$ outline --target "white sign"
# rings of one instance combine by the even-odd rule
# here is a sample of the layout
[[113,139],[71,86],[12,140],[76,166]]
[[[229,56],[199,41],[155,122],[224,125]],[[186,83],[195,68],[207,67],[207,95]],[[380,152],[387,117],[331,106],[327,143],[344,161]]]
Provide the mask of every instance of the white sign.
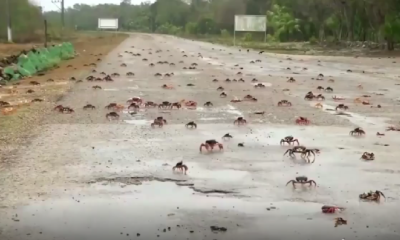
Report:
[[118,29],[118,19],[113,19],[99,18],[98,21],[98,28],[101,29]]
[[267,27],[267,20],[266,15],[235,15],[235,31],[248,31],[261,32],[265,32]]

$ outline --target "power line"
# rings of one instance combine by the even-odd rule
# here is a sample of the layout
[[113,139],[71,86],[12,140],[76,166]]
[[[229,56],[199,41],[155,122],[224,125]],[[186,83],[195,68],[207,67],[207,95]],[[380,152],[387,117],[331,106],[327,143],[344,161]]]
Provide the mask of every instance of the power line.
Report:
[[[61,20],[62,26],[64,29],[65,25],[65,9],[64,0],[51,0],[51,1],[61,12]],[[59,3],[60,5],[60,6],[58,5]]]

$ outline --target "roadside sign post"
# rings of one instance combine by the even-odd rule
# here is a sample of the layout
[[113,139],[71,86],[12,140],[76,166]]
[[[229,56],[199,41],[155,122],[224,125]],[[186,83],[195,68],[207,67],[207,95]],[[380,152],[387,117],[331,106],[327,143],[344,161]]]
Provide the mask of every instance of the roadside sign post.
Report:
[[267,38],[267,19],[266,15],[235,15],[234,18],[234,36],[233,42],[234,40],[234,46],[236,46],[236,32],[263,32],[265,33],[264,38],[264,42],[266,42]]

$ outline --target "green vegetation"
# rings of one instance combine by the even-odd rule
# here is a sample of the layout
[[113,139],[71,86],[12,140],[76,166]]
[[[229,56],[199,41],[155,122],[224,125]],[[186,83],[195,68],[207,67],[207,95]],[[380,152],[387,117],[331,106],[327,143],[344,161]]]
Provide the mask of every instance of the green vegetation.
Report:
[[[393,50],[396,43],[400,42],[400,1],[396,0],[257,0],[158,0],[153,3],[143,3],[139,5],[132,5],[130,0],[122,0],[119,5],[103,4],[92,6],[84,4],[77,4],[70,8],[66,9],[65,18],[66,28],[82,30],[95,30],[97,26],[97,19],[106,17],[119,18],[121,30],[130,31],[153,32],[178,35],[187,37],[200,38],[210,41],[229,43],[232,38],[234,23],[234,15],[241,14],[266,15],[268,19],[268,33],[267,37],[268,45],[289,42],[302,42],[306,44],[319,44],[322,48],[331,45],[338,45],[348,47],[356,46],[380,49],[385,46],[388,50]],[[13,19],[15,32],[35,31],[35,27],[39,29],[40,22],[33,14],[34,10],[25,11],[30,14],[30,21],[23,24],[26,17],[22,12],[18,15],[14,14],[14,18],[20,18],[19,22]],[[237,37],[241,44],[260,43],[264,40],[264,33],[256,33],[238,33]],[[44,14],[52,27],[60,26],[60,12],[48,12]],[[28,0],[12,0],[13,4],[19,3],[27,5]],[[0,0],[0,16],[3,16],[4,9],[1,4],[6,0]],[[4,24],[1,20],[0,28],[4,29]],[[4,38],[5,31],[1,32],[0,37]],[[27,9],[35,9],[31,4]]]

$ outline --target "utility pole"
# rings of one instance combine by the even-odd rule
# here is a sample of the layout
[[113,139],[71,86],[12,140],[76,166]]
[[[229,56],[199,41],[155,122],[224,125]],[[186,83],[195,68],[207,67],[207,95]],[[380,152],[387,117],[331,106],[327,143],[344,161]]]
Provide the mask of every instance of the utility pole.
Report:
[[10,5],[9,0],[6,0],[6,9],[7,15],[6,13],[7,17],[7,34],[8,42],[12,43],[12,37],[11,20],[11,16]]
[[65,23],[64,12],[65,14],[64,0],[61,0],[61,11],[62,25],[63,29],[65,27]]
[[[57,7],[61,12],[61,18],[62,28],[66,27],[65,26],[65,19],[64,15],[65,13],[65,9],[64,0],[52,0],[51,2],[57,6]],[[56,4],[59,3],[60,3],[60,7]]]

